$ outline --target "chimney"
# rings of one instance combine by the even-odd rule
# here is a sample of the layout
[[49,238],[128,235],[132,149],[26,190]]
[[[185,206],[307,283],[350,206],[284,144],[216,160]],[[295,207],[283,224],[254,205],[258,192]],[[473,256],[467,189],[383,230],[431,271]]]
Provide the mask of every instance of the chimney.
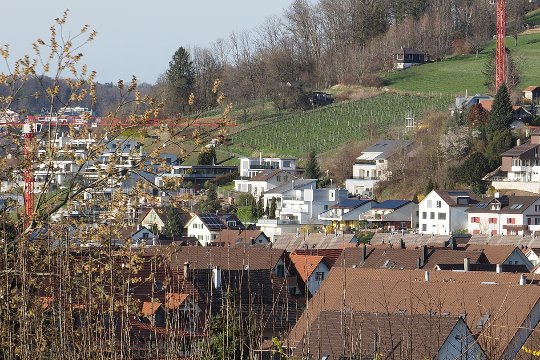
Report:
[[190,265],[188,261],[185,261],[183,265],[183,275],[185,280],[190,280]]
[[500,198],[500,192],[495,192],[494,194],[494,198]]
[[425,271],[425,281],[428,282],[430,281],[430,276],[429,271]]
[[519,286],[520,285],[522,286],[527,284],[527,279],[525,275],[526,274],[521,274],[519,282]]
[[363,243],[362,248],[362,263],[364,263],[367,257],[367,248],[366,243]]
[[464,258],[464,271],[466,272],[470,271],[470,259],[468,258]]
[[516,141],[516,146],[520,146],[521,144],[521,140],[519,137]]
[[502,273],[502,264],[496,264],[496,273]]
[[404,238],[400,238],[400,247],[401,249],[405,249],[405,243],[403,239]]
[[421,259],[419,258],[417,258],[417,264],[416,268],[419,269],[421,268]]
[[212,278],[213,288],[216,290],[220,290],[221,288],[221,270],[219,266],[215,266],[212,270]]
[[428,252],[427,247],[426,245],[422,245],[421,250],[421,267],[425,266],[427,259]]

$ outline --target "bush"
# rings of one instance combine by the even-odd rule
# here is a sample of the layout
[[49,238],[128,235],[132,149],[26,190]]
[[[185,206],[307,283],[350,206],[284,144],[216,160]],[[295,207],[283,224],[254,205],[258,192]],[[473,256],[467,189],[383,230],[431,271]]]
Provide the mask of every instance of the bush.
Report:
[[[215,178],[211,180],[207,181],[207,183],[217,186],[221,186],[230,183],[239,177],[239,172],[237,171],[231,172],[233,173],[218,176]],[[206,184],[205,187],[207,187]]]
[[361,77],[361,85],[368,87],[381,87],[385,84],[384,83],[383,79],[379,76],[372,74],[366,74]]

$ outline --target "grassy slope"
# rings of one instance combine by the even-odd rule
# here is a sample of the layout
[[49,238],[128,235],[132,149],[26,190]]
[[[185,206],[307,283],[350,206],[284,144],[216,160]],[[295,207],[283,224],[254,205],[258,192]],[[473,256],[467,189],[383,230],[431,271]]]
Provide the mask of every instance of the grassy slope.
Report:
[[533,26],[540,25],[540,9],[536,9],[536,10],[529,12],[525,17],[525,23],[531,25],[529,26]]
[[[477,56],[473,55],[454,57],[439,62],[427,64],[403,71],[389,73],[384,77],[389,87],[401,90],[428,93],[441,93],[451,95],[463,94],[467,89],[469,93],[484,93],[488,90],[483,84],[485,79],[482,73],[490,52],[495,47],[493,42]],[[512,37],[507,38],[506,45],[517,59],[522,75],[521,86],[540,84],[540,71],[538,71],[538,60],[540,56],[540,32],[535,34],[519,35],[517,47]]]

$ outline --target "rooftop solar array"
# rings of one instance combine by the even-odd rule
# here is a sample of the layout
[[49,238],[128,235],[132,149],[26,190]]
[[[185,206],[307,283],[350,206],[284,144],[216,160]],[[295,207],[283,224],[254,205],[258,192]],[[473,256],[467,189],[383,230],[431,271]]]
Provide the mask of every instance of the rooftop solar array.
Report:
[[200,218],[207,227],[211,230],[226,229],[226,227],[217,215],[213,214],[202,214],[198,216],[200,217]]
[[465,191],[448,191],[448,195],[451,196],[469,196],[469,193]]

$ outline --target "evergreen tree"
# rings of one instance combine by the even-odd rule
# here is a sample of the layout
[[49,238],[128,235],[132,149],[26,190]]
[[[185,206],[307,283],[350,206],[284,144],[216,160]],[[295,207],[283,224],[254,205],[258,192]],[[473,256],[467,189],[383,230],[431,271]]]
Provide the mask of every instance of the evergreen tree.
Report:
[[215,165],[217,161],[217,157],[216,153],[215,146],[209,146],[211,147],[206,147],[199,153],[198,160],[198,165]]
[[271,219],[275,219],[276,217],[277,203],[277,199],[274,197],[272,197],[270,207],[269,214],[269,218]]
[[207,190],[206,199],[201,202],[199,206],[199,210],[202,212],[209,213],[214,213],[219,212],[220,209],[221,211],[221,204],[219,201],[215,186],[211,185]]
[[179,112],[183,110],[193,89],[195,78],[195,73],[193,63],[190,59],[190,54],[185,48],[179,47],[172,57],[172,59],[169,63],[169,68],[166,73],[166,79],[169,85],[171,92],[171,103],[176,105],[171,110]]
[[181,210],[173,206],[169,206],[166,211],[166,216],[167,222],[165,225],[165,234],[172,237],[178,237],[182,235],[184,228],[182,224],[178,215]]
[[316,158],[316,154],[314,150],[310,150],[308,154],[307,162],[305,167],[304,174],[304,178],[307,179],[319,179],[321,175],[321,171],[318,163]]
[[502,84],[499,88],[494,99],[493,103],[492,108],[488,116],[488,122],[486,126],[486,133],[487,137],[490,141],[494,134],[500,131],[508,130],[512,121],[512,107],[510,97],[506,85]]
[[257,205],[257,218],[262,218],[265,212],[264,201],[264,196],[261,194],[259,197],[259,199]]
[[257,202],[255,198],[256,197],[252,197],[251,200],[251,209],[252,219],[257,219],[258,210],[257,207]]

